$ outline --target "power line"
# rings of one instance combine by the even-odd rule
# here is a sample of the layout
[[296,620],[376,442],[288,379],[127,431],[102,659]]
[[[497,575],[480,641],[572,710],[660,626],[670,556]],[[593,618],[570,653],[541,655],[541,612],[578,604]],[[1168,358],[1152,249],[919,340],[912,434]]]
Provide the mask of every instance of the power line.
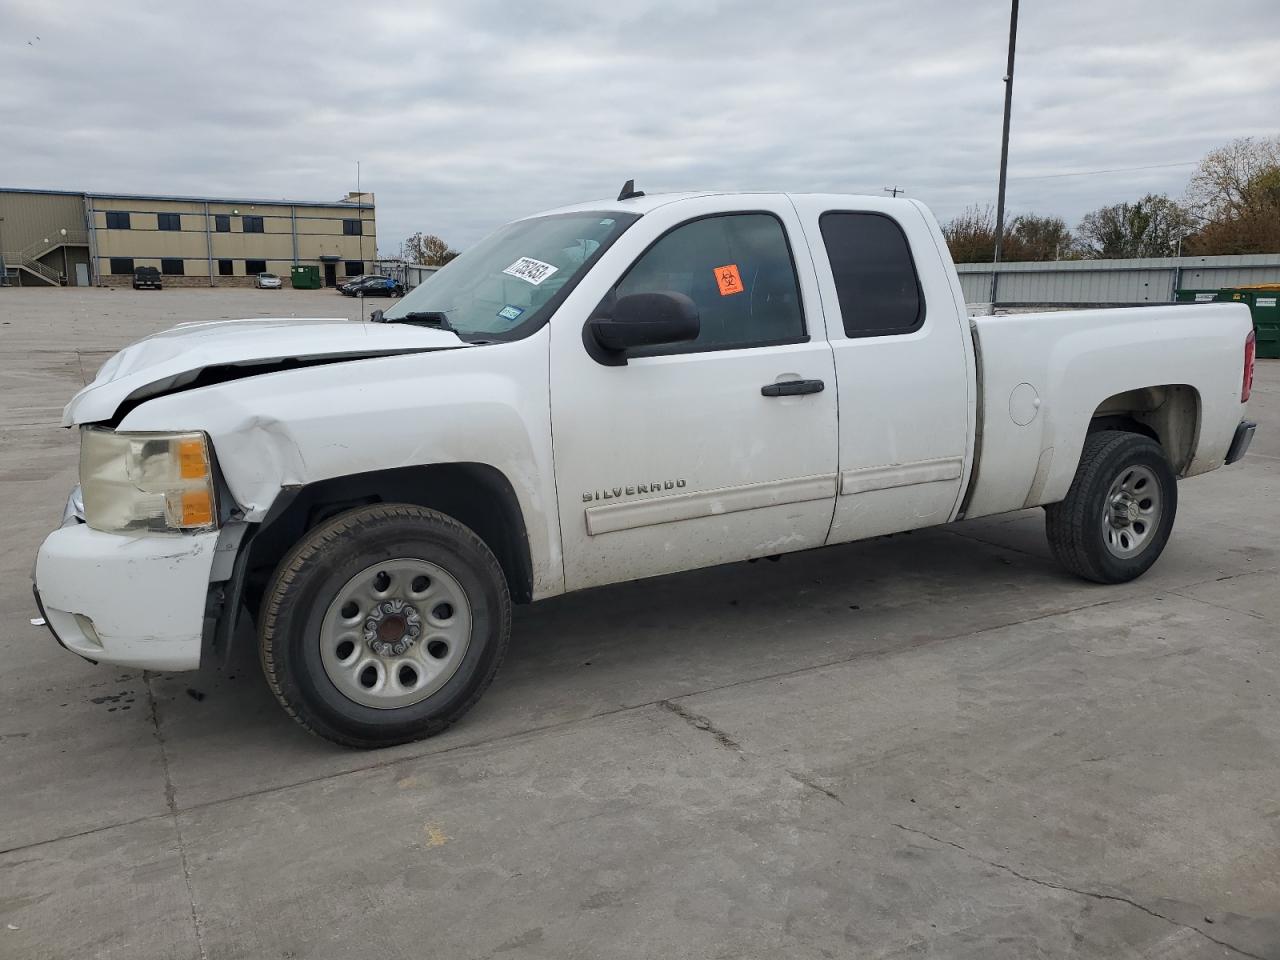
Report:
[[1010,180],[1026,181],[1083,176],[1089,176],[1114,173],[1197,165],[1201,161],[1185,161],[1179,162],[1097,170],[1060,173],[1047,175],[1033,176],[1009,177]]

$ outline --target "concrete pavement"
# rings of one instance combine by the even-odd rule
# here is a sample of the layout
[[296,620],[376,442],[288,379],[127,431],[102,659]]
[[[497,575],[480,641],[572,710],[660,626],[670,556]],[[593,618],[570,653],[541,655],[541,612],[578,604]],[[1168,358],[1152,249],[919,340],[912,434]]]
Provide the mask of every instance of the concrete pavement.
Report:
[[1049,560],[1040,511],[593,591],[518,609],[510,656],[486,697],[456,729],[430,741],[375,753],[343,751],[305,734],[274,704],[247,643],[228,670],[157,676],[84,664],[30,624],[29,566],[75,478],[75,438],[56,426],[59,407],[112,349],[179,320],[241,315],[354,316],[355,303],[321,291],[0,291],[0,531],[0,641],[8,658],[0,693],[0,958],[691,957],[1280,957],[1280,432],[1280,362],[1260,362],[1252,409],[1261,431],[1245,462],[1181,485],[1178,526],[1163,558],[1142,581],[1110,589],[1070,579]]

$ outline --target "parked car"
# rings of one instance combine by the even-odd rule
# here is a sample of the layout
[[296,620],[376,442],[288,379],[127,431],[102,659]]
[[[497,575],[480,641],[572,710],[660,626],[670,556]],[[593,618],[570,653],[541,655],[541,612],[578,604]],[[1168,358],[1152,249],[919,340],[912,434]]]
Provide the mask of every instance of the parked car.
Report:
[[255,287],[262,289],[282,289],[282,282],[280,278],[273,273],[266,272],[255,275]]
[[140,266],[135,269],[132,283],[133,289],[162,289],[162,278],[159,269],[153,266]]
[[398,281],[392,278],[381,276],[367,276],[339,288],[345,296],[403,296],[404,292],[402,284]]
[[369,278],[369,275],[360,275],[355,277],[347,279],[342,283],[336,285],[336,289],[341,293],[344,293],[348,287],[360,283]]
[[372,322],[276,319],[203,323],[151,336],[117,353],[65,407],[63,424],[80,428],[81,482],[59,527],[39,547],[35,597],[57,641],[90,661],[153,670],[188,670],[227,657],[238,618],[254,618],[265,677],[282,706],[310,731],[344,745],[378,747],[436,734],[460,718],[489,686],[508,647],[512,606],[571,591],[1041,506],[1052,552],[1066,569],[1095,583],[1120,584],[1143,574],[1163,552],[1178,508],[1178,482],[1241,459],[1256,428],[1246,417],[1255,353],[1248,308],[1224,303],[969,318],[942,232],[925,207],[914,200],[836,195],[698,194],[619,198],[521,219],[499,230]]

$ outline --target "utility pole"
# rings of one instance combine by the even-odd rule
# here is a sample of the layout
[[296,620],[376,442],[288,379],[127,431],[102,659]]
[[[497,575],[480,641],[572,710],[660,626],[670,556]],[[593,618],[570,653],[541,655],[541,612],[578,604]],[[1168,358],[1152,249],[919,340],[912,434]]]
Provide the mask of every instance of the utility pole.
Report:
[[[1007,67],[1004,78],[1005,90],[1002,139],[997,207],[997,217],[994,256],[994,262],[999,263],[1001,259],[1003,236],[1008,155],[1015,58],[1015,53],[1019,0],[1012,0],[1011,10]],[[993,289],[995,281],[995,275],[993,270]]]
[[895,198],[900,194],[905,194],[905,189],[899,187],[895,186],[882,188],[883,192],[890,193]]

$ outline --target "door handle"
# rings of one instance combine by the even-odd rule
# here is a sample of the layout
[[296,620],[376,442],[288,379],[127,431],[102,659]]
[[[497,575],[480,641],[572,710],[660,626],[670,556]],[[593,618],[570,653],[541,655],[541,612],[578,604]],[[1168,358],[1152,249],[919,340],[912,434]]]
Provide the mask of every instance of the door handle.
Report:
[[824,391],[825,386],[824,381],[820,379],[802,379],[767,384],[761,388],[761,395],[768,397],[790,396],[817,393]]

